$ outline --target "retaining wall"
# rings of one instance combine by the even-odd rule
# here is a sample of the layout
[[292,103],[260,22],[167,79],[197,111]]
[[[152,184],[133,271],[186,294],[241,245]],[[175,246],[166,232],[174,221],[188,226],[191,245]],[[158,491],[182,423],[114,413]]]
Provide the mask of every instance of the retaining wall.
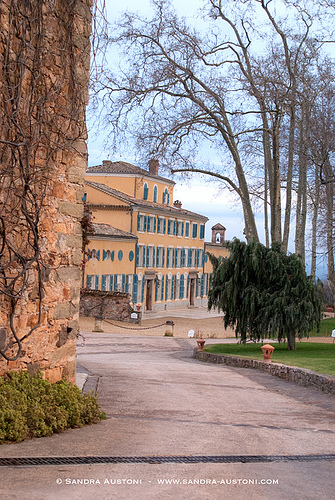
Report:
[[199,351],[196,347],[194,350],[193,357],[201,361],[209,362],[219,364],[224,364],[237,367],[258,369],[288,381],[296,383],[303,386],[310,386],[331,394],[335,394],[335,377],[328,375],[315,372],[311,370],[277,363],[266,363],[262,361],[245,358],[209,353],[205,351]]

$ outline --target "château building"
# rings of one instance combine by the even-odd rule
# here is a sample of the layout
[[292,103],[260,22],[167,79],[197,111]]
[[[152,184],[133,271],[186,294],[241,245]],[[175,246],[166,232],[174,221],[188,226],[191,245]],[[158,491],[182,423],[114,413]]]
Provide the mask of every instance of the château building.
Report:
[[103,161],[102,165],[89,168],[86,175],[85,200],[92,214],[95,234],[90,237],[89,250],[90,257],[84,268],[83,283],[84,287],[100,290],[115,290],[129,293],[133,303],[145,311],[206,305],[212,269],[206,253],[207,249],[216,255],[229,255],[221,245],[224,239],[224,226],[216,225],[212,230],[215,241],[205,244],[205,225],[208,220],[206,216],[184,209],[180,201],[174,200],[173,193],[175,182],[159,175],[159,165],[157,160],[150,160],[148,171],[125,162]]

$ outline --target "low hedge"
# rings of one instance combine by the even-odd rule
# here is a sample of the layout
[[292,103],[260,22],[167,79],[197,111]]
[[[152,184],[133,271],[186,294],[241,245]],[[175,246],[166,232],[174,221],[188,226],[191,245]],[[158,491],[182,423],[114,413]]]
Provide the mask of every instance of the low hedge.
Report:
[[25,371],[20,372],[9,372],[4,376],[0,378],[0,444],[6,441],[13,441],[18,442],[27,438],[47,436],[61,432],[68,428],[79,427],[97,422],[107,417],[101,411],[94,393],[81,393],[80,389],[64,380],[53,384],[43,379],[41,374],[31,375]]

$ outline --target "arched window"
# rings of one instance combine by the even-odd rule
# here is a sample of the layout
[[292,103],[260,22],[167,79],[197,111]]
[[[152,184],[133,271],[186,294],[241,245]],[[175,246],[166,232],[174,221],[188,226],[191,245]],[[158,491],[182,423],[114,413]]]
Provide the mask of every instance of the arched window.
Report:
[[153,194],[153,202],[157,202],[158,190],[157,186],[155,184]]
[[148,199],[148,193],[149,191],[147,182],[145,182],[144,186],[143,195],[143,199],[146,200]]
[[221,241],[221,237],[220,233],[217,233],[216,236],[216,243],[220,243]]
[[169,193],[167,188],[166,187],[163,193],[163,204],[169,204]]

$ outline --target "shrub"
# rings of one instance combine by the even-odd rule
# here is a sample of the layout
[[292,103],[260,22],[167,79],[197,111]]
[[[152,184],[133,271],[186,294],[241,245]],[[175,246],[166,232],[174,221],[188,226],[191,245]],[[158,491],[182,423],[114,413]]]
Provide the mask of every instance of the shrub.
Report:
[[72,385],[66,381],[61,381],[54,384],[42,379],[41,374],[31,375],[27,372],[8,372],[4,377],[0,377],[0,444],[6,441],[14,441],[18,442],[28,437],[41,437],[64,431],[66,428],[81,427],[86,424],[95,423],[104,418],[105,414],[101,411],[94,393],[82,394],[78,387]]

